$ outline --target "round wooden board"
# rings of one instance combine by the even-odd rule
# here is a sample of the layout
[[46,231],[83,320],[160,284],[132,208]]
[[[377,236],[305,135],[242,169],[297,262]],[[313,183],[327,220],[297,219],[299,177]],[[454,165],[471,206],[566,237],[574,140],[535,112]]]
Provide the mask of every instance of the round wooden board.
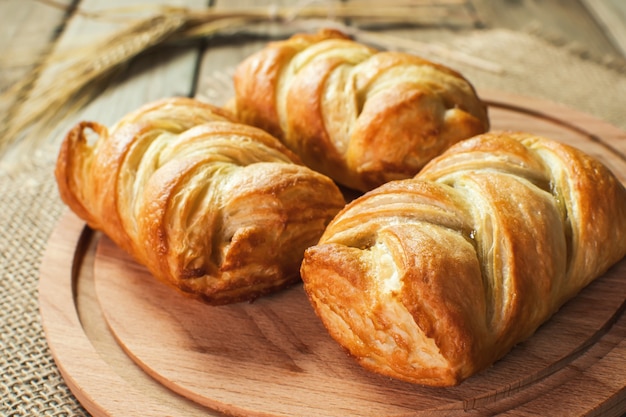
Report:
[[[159,283],[106,238],[89,230],[78,218],[68,212],[52,235],[41,267],[40,306],[46,336],[52,353],[71,390],[91,413],[98,416],[153,415],[211,415],[308,416],[341,415],[379,416],[480,414],[543,414],[548,410],[558,410],[561,415],[621,415],[626,409],[626,281],[626,258],[585,289],[531,337],[490,368],[452,389],[421,387],[372,374],[358,367],[329,336],[315,315],[300,285],[253,302],[214,308],[186,298]],[[492,128],[529,131],[569,143],[601,159],[626,184],[626,133],[590,116],[550,102],[494,92],[480,92],[489,103]]]

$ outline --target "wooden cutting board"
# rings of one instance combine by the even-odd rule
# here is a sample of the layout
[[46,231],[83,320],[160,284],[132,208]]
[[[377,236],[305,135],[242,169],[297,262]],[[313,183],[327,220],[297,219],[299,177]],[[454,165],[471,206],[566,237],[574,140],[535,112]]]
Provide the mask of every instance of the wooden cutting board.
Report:
[[[309,305],[301,285],[251,303],[212,307],[193,301],[162,285],[105,237],[85,227],[82,221],[70,213],[63,217],[50,240],[41,268],[40,295],[41,315],[51,351],[70,388],[88,411],[97,416],[156,415],[317,416],[344,415],[377,416],[436,415],[546,415],[620,415],[626,411],[626,286],[626,259],[622,261],[573,299],[531,337],[490,368],[453,388],[429,388],[394,380],[364,371],[330,338]],[[489,103],[492,128],[530,131],[571,144],[601,159],[626,184],[626,134],[594,118],[553,103],[495,92],[480,92]]]

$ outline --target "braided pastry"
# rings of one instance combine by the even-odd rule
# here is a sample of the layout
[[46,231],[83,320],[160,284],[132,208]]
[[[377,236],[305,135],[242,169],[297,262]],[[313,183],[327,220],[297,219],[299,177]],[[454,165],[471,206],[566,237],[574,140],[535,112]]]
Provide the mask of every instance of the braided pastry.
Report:
[[436,386],[454,385],[492,364],[519,342],[527,338],[563,304],[626,255],[626,189],[605,166],[576,149],[531,134],[494,132],[460,142],[429,163],[414,179],[388,183],[350,203],[328,226],[318,245],[306,250],[301,272],[306,291],[316,311],[331,335],[367,369],[411,382]]
[[478,98],[472,85],[458,73],[448,68],[405,53],[381,52],[353,41],[337,31],[323,30],[316,34],[298,34],[287,40],[271,43],[264,49],[246,59],[237,67],[234,80],[236,101],[235,105],[240,121],[263,128],[280,139],[310,167],[329,176],[339,183],[357,190],[366,191],[391,180],[412,177],[431,159],[456,142],[487,131],[489,124],[486,107]]
[[[207,303],[221,304],[254,298],[287,285],[299,279],[298,271],[305,248],[316,242],[327,224],[345,203],[342,195],[332,180],[298,163],[298,158],[273,137],[259,129],[233,122],[227,112],[191,99],[175,98],[150,104],[126,116],[109,131],[105,126],[90,122],[80,123],[69,132],[61,147],[55,172],[61,197],[70,208],[93,228],[101,230],[159,279]],[[86,142],[91,130],[99,137],[92,146]]]

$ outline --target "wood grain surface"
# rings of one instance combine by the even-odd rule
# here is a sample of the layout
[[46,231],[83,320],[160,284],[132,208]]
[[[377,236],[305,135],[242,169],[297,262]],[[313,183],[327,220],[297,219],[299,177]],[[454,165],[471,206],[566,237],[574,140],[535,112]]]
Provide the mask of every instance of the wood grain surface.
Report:
[[[198,415],[319,416],[328,415],[393,416],[416,415],[537,415],[598,415],[621,415],[626,409],[626,318],[623,313],[626,297],[626,259],[622,261],[569,302],[533,336],[492,367],[454,388],[432,388],[404,383],[363,371],[333,342],[315,316],[300,286],[252,302],[214,308],[188,299],[157,282],[109,240],[87,229],[74,215],[66,215],[51,238],[41,269],[40,297],[42,317],[50,348],[70,388],[90,412],[97,416],[123,416],[141,410],[140,415]],[[622,131],[584,114],[550,102],[487,91],[480,93],[489,103],[493,129],[526,130],[570,143],[600,158],[626,183],[626,135]]]

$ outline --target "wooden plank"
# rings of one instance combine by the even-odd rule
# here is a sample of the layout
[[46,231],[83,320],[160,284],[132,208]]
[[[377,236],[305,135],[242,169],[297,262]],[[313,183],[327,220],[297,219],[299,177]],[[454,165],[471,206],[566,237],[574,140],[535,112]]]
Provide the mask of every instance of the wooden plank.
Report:
[[[224,44],[209,41],[202,57],[198,73],[197,89],[195,96],[199,99],[220,106],[228,104],[234,92],[232,82],[232,78],[236,65],[248,56],[264,46],[268,38],[275,38],[281,36],[287,36],[287,32],[279,25],[271,23],[256,24],[253,29],[248,27],[248,31],[266,39],[246,42],[238,47],[233,47],[232,42],[237,42],[236,37],[231,39],[232,43]],[[269,0],[249,0],[239,1],[234,4],[226,0],[214,0],[211,5],[216,9],[230,9],[239,10],[252,7],[267,8],[269,16],[273,7],[290,6],[295,2],[288,0],[273,1]]]
[[[47,51],[57,32],[63,23],[66,11],[63,7],[55,8],[37,1],[5,0],[0,2],[0,16],[3,16],[0,28],[0,93],[4,92],[25,76],[36,64]],[[15,97],[9,94],[0,96],[0,113],[5,111],[14,103]],[[58,2],[66,8],[73,2],[69,0]]]
[[604,28],[609,38],[621,52],[622,56],[626,58],[626,3],[622,0],[580,0],[590,12],[598,21],[600,26]]
[[[395,15],[393,19],[382,16],[365,20],[361,19],[350,21],[351,24],[360,28],[370,30],[391,29],[401,27],[417,29],[458,30],[464,30],[473,29],[481,25],[474,11],[470,0],[428,0],[422,1],[399,2],[390,12]],[[345,3],[363,4],[363,7],[367,7],[367,0],[344,0]]]
[[603,30],[579,1],[572,1],[546,0],[542,1],[524,0],[493,1],[489,0],[471,0],[480,19],[489,28],[504,28],[523,31],[534,30],[539,32],[547,37],[556,37],[561,41],[580,46],[585,50],[601,55],[606,54],[615,55],[620,53],[609,40]]

